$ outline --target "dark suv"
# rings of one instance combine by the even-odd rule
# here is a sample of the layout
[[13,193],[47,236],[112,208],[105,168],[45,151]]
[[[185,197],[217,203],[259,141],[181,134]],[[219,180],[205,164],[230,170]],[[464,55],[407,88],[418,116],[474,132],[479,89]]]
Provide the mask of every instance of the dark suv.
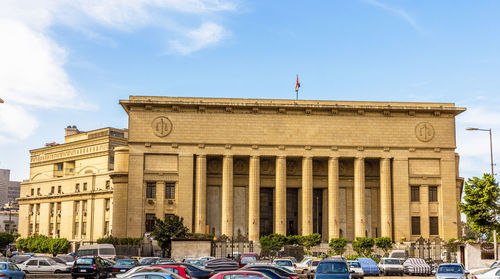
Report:
[[73,279],[80,277],[89,278],[94,278],[98,279],[103,278],[107,278],[110,272],[110,268],[102,258],[97,256],[95,257],[80,257],[76,259],[71,270],[71,274]]

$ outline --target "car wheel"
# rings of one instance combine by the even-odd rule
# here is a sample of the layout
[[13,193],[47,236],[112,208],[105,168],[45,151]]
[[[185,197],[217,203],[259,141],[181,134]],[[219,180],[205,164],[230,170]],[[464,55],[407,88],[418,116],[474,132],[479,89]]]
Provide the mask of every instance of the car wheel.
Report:
[[54,273],[57,274],[62,272],[59,270],[55,270]]
[[95,277],[95,279],[100,279],[100,275],[98,272]]

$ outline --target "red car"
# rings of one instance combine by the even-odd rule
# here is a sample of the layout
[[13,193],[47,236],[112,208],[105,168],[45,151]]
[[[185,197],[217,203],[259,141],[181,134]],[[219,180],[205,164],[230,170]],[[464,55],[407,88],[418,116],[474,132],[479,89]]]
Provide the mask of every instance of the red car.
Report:
[[192,279],[192,277],[187,268],[188,267],[183,266],[171,265],[155,265],[152,267],[160,267],[165,269],[185,279]]
[[248,253],[250,254],[241,254],[238,258],[238,262],[239,268],[241,268],[245,266],[247,264],[256,262],[259,260],[259,256],[258,255],[253,253]]
[[267,276],[260,272],[247,270],[239,270],[235,271],[231,271],[221,272],[209,278],[212,279],[233,279],[237,277],[252,277],[267,278]]

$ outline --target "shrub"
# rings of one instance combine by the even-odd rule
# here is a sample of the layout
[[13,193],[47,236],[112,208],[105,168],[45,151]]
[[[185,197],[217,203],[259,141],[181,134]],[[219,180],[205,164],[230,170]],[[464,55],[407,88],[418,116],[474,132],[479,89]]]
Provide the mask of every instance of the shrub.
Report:
[[142,244],[142,238],[135,238],[129,237],[119,238],[111,236],[108,237],[104,237],[97,240],[98,245],[99,244],[111,244],[115,246],[120,245],[137,246],[141,246]]
[[49,238],[43,235],[34,235],[26,238],[22,238],[18,239],[16,243],[17,249],[27,252],[42,253],[54,253],[52,252],[61,253],[66,253],[69,248],[70,244],[68,240],[64,238]]
[[277,251],[281,250],[282,247],[286,244],[287,238],[286,236],[279,234],[269,234],[271,235],[263,236],[261,237],[259,243],[260,241],[260,247],[263,253],[267,255],[275,255]]
[[373,249],[375,243],[374,242],[373,238],[367,237],[356,237],[356,239],[352,242],[353,250],[360,256],[365,257],[369,257],[372,253],[372,247]]
[[346,250],[347,241],[343,238],[332,238],[329,243],[329,246],[331,249],[335,254],[336,255],[340,255],[341,257]]
[[391,248],[392,250],[392,240],[388,237],[380,237],[375,239],[375,245],[380,248],[384,251],[384,256],[386,257],[388,256],[388,252]]

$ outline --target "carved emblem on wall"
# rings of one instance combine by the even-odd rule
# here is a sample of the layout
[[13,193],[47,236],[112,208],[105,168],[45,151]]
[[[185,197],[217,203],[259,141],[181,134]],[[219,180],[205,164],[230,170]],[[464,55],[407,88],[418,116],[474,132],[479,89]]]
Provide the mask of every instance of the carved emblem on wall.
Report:
[[243,174],[246,173],[247,169],[248,169],[247,165],[244,160],[239,159],[235,161],[234,168],[234,172],[239,174]]
[[220,160],[213,158],[215,159],[212,159],[208,160],[207,165],[207,169],[208,173],[212,173],[212,174],[216,173],[220,173],[222,168],[222,164]]
[[422,122],[416,125],[415,132],[417,139],[418,139],[423,142],[427,142],[433,139],[435,132],[433,127],[430,123],[426,122]]
[[270,161],[272,160],[264,159],[261,163],[261,170],[263,174],[271,174],[273,171],[274,170],[273,166],[274,164]]
[[293,175],[297,173],[297,162],[295,161],[287,160],[286,165],[286,171],[288,175]]
[[168,135],[172,130],[173,126],[172,127],[172,123],[167,117],[163,116],[162,116],[155,118],[152,122],[152,128],[155,135],[159,137],[164,137]]

